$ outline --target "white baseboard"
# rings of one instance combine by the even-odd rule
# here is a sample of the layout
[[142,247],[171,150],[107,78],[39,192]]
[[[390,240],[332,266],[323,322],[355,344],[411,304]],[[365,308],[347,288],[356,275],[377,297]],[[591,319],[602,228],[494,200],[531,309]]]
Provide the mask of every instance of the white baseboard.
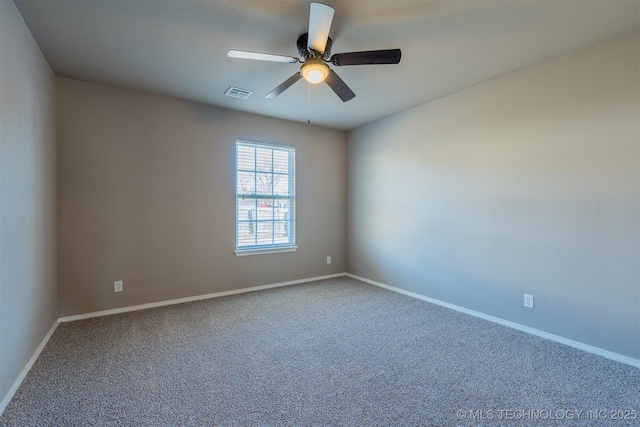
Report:
[[195,296],[168,300],[157,302],[130,306],[113,309],[62,317],[58,320],[61,322],[66,322],[111,315],[115,314],[142,310],[159,307],[196,301],[227,296],[257,291],[279,287],[287,286],[309,282],[346,276],[347,272],[321,276],[284,282],[226,291],[219,292]]
[[566,345],[625,364],[640,368],[640,360],[626,356],[593,346],[540,330],[523,325],[456,305],[409,291],[398,288],[379,282],[349,273],[346,276],[389,290],[422,300],[467,314],[537,336]]
[[60,321],[56,320],[37,348],[34,353],[18,376],[16,380],[3,399],[0,403],[0,415],[1,415],[11,400],[33,365],[55,331]]

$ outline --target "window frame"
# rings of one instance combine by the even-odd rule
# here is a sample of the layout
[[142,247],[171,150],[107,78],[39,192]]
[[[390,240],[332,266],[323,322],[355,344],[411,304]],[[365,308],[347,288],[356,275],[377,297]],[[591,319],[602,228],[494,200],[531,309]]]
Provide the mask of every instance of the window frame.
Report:
[[[296,239],[296,209],[295,205],[296,197],[295,174],[295,147],[291,146],[237,139],[235,146],[235,189],[236,207],[235,230],[235,256],[241,256],[293,252],[297,250]],[[288,236],[288,243],[257,244],[246,246],[239,246],[239,232],[240,224],[249,221],[240,219],[240,201],[246,198],[258,200],[285,200],[289,201]],[[257,164],[257,154],[253,169],[249,170],[240,168],[239,159],[239,149],[242,146],[271,150],[272,156],[274,151],[280,150],[288,152],[288,164],[287,179],[288,195],[279,195],[273,194],[273,180],[271,195],[264,195],[258,194],[258,189],[254,185],[254,194],[245,194],[239,191],[239,179],[241,171],[257,174],[262,173]],[[272,222],[275,229],[276,221],[281,222],[273,217],[269,220],[256,221],[256,231],[259,222]],[[272,159],[270,175],[274,175]],[[277,175],[285,175],[280,173],[274,173]]]

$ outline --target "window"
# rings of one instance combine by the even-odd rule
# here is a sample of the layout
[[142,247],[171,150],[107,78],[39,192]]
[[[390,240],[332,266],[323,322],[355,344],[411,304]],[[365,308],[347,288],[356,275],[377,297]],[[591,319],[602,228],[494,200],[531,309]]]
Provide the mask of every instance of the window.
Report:
[[295,198],[294,165],[295,149],[290,147],[241,141],[236,141],[236,255],[249,255],[261,253],[286,252],[295,251]]

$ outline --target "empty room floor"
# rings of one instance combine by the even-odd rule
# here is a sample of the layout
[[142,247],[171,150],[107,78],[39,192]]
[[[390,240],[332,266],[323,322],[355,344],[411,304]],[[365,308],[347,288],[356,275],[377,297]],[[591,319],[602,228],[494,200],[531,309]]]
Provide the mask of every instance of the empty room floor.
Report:
[[250,426],[295,425],[452,425],[465,426],[488,425],[638,425],[640,405],[640,369],[355,280],[343,277],[327,280],[60,324],[0,419],[0,426],[85,425],[107,426],[208,425]]

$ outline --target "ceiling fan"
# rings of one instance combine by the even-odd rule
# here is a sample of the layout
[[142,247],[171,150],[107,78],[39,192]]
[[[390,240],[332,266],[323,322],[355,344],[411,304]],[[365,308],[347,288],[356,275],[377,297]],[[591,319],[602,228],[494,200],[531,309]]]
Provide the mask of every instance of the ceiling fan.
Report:
[[355,93],[346,84],[328,65],[330,63],[336,66],[383,64],[399,64],[401,57],[401,49],[395,49],[340,53],[331,55],[332,41],[329,34],[335,10],[330,6],[320,3],[313,2],[310,6],[309,31],[298,38],[297,43],[299,58],[279,55],[237,50],[228,50],[228,57],[286,63],[301,63],[300,71],[293,75],[265,96],[265,98],[274,98],[283,92],[303,77],[308,83],[317,84],[324,81],[340,98],[344,103],[355,97]]

